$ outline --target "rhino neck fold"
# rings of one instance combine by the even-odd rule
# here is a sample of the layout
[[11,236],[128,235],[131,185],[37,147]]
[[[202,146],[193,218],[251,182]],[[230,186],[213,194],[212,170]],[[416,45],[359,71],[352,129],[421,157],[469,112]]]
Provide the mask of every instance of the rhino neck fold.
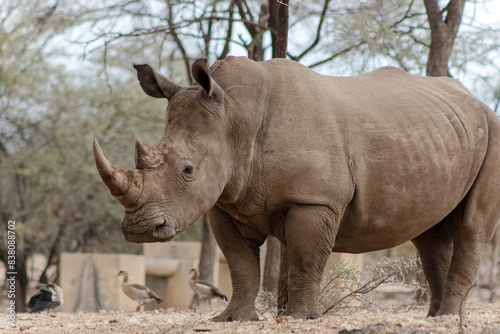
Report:
[[251,184],[256,178],[259,168],[260,154],[259,150],[258,137],[261,132],[261,125],[263,121],[255,116],[258,112],[258,106],[256,106],[253,117],[248,117],[248,112],[235,107],[228,109],[233,111],[233,115],[230,128],[238,130],[230,134],[231,137],[239,139],[232,141],[233,145],[231,149],[231,174],[227,183],[221,195],[217,201],[224,204],[234,204],[246,202],[248,199],[248,190],[252,188]]
[[266,84],[269,80],[269,69],[256,62],[240,58],[229,57],[214,64],[211,69],[213,79],[217,82],[224,92],[225,115],[227,136],[226,141],[232,145],[230,162],[231,166],[229,179],[217,203],[234,204],[239,207],[253,198],[249,196],[249,191],[256,191],[255,182],[259,180],[261,165],[262,149],[266,140],[269,112],[273,107],[270,102],[273,88]]

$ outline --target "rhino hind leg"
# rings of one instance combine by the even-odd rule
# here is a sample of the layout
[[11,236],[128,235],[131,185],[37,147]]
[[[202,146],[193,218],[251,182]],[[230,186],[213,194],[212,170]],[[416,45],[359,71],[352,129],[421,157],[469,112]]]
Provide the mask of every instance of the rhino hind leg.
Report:
[[471,188],[456,212],[457,216],[452,227],[453,245],[453,254],[446,282],[446,288],[444,294],[444,300],[436,315],[457,314],[462,311],[467,297],[475,281],[481,258],[488,243],[492,239],[500,221],[500,196],[498,196],[498,190],[500,186],[500,140],[500,124],[496,118],[490,125],[487,151],[479,172]]
[[444,299],[436,315],[459,314],[463,309],[467,297],[474,283],[481,259],[488,243],[493,237],[500,219],[500,198],[498,194],[498,187],[500,183],[500,170],[498,166],[500,162],[500,148],[496,147],[498,154],[494,166],[486,159],[474,184],[463,202],[463,210],[457,212],[458,218],[454,220],[452,228],[453,244],[453,254],[446,282],[446,288],[444,292]]
[[[431,277],[431,286],[432,300],[428,315],[460,314],[464,309],[466,299],[474,284],[481,258],[488,243],[492,239],[500,221],[500,197],[498,191],[500,183],[500,127],[495,123],[496,131],[491,131],[487,152],[473,185],[463,200],[450,214],[445,220],[443,227],[449,231],[453,246],[449,247],[449,237],[431,239],[429,235],[431,230],[416,238],[414,242],[422,255],[426,277]],[[432,240],[440,240],[440,253],[433,249]],[[452,252],[451,259],[447,267],[448,260],[431,259],[431,257],[448,259],[450,250]],[[446,278],[443,285],[443,278],[446,273]]]
[[[499,217],[489,209],[479,203],[479,199],[474,196],[474,194],[468,194],[462,207],[457,208],[456,217],[451,218],[452,226],[451,224],[453,243],[453,253],[446,279],[445,287],[441,304],[435,315],[460,314],[464,309],[466,300],[474,284],[482,256],[487,245],[493,236]],[[493,207],[498,208],[500,204],[498,202]]]
[[411,241],[417,249],[422,263],[422,268],[429,286],[430,294],[430,304],[427,316],[435,316],[439,309],[444,298],[444,294],[448,272],[451,263],[453,247],[453,242],[450,229],[447,223],[448,217],[438,224],[440,228],[431,228]]
[[[459,315],[464,309],[466,300],[474,284],[482,255],[495,230],[496,222],[490,218],[485,217],[480,213],[467,211],[467,207],[475,204],[468,204],[472,200],[467,196],[457,208],[453,211],[441,222],[442,226],[437,230],[432,228],[412,240],[418,251],[420,256],[425,276],[428,282],[431,296],[429,310],[427,316],[435,316],[451,314]],[[477,225],[478,219],[482,220],[481,224]],[[472,217],[483,217],[476,219]]]
[[255,309],[255,302],[260,286],[260,273],[259,248],[265,240],[265,236],[235,220],[227,214],[215,206],[211,210],[209,216],[212,229],[218,244],[227,261],[229,267],[233,289],[233,294],[229,303],[224,311],[210,320],[215,322],[238,321],[258,321],[259,318]]

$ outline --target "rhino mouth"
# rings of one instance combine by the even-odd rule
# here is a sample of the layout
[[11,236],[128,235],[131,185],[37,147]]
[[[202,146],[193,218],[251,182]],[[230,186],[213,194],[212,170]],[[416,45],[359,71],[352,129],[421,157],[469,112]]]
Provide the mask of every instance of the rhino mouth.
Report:
[[161,223],[152,223],[153,227],[143,232],[131,231],[125,228],[126,224],[122,223],[122,231],[127,241],[136,243],[153,242],[163,242],[170,241],[177,234],[175,228],[167,223],[166,219],[163,218]]

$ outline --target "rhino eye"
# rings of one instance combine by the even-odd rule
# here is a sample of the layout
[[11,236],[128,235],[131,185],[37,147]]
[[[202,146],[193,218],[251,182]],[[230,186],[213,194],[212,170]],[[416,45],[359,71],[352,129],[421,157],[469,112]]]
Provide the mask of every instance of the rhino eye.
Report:
[[187,174],[191,174],[193,171],[193,166],[186,166],[183,171],[183,172]]

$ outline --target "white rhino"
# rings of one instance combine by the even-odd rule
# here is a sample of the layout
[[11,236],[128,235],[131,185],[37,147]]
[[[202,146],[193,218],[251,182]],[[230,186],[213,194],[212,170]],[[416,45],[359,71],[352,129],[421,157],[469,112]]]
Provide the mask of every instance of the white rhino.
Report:
[[287,248],[289,260],[287,315],[299,318],[315,318],[320,316],[317,305],[320,282],[328,256],[333,252],[359,253],[394,247],[410,239],[418,249],[431,293],[429,316],[459,313],[475,278],[482,254],[498,225],[500,213],[500,121],[496,114],[453,79],[416,76],[391,67],[352,77],[332,77],[321,75],[293,61],[280,59],[262,62],[231,57],[215,63],[209,70],[203,58],[193,64],[194,85],[182,88],[156,72],[148,65],[135,65],[142,89],[152,97],[169,99],[164,137],[154,148],[138,139],[136,146],[136,170],[124,170],[110,163],[94,140],[94,152],[97,168],[106,185],[125,208],[122,230],[127,240],[134,242],[167,241],[196,221],[204,213],[210,210],[210,219],[216,239],[229,264],[234,292],[230,304],[214,321],[258,320],[254,305],[260,282],[259,248],[268,236],[275,236]]

